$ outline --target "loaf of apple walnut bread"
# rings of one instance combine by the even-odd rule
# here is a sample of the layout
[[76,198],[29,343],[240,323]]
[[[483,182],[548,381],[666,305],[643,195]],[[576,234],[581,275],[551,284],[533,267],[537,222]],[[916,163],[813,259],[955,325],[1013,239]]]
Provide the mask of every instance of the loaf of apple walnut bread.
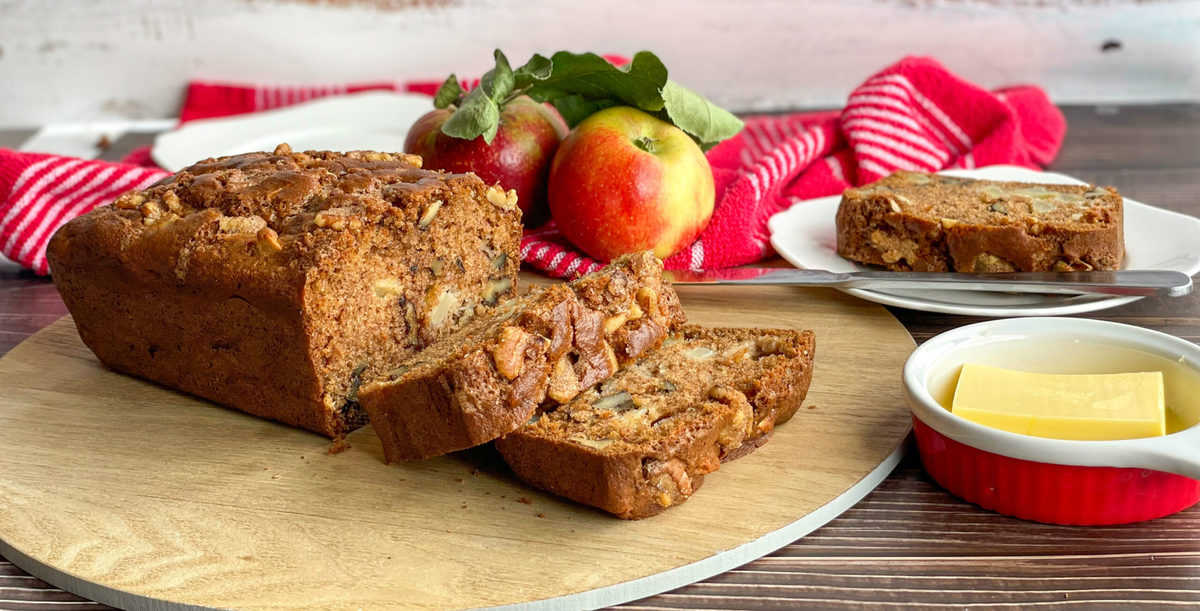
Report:
[[603,269],[567,284],[543,287],[503,303],[487,317],[480,317],[401,364],[387,379],[365,386],[359,395],[389,461],[425,458],[486,443],[523,425],[540,405],[562,403],[617,372],[618,368],[658,346],[670,330],[686,320],[674,290],[662,278],[662,263],[649,252],[620,257]]
[[645,518],[686,500],[721,463],[744,455],[765,443],[775,426],[790,420],[807,394],[812,374],[815,345],[812,332],[777,329],[704,328],[688,325],[671,334],[661,346],[570,402],[534,416],[526,425],[496,441],[497,448],[518,477],[538,487],[627,519]]
[[1114,188],[1079,185],[1049,185],[988,181],[913,172],[897,172],[881,180],[845,191],[836,216],[838,253],[845,258],[898,271],[944,271],[977,272],[1119,270],[1123,259],[1123,200]]
[[521,224],[514,193],[487,186],[473,174],[448,174],[421,169],[419,156],[371,152],[293,152],[283,144],[272,153],[253,153],[201,161],[142,191],[134,192],[65,224],[49,243],[48,257],[54,279],[84,341],[105,365],[248,412],[329,436],[338,436],[366,422],[356,397],[360,385],[388,372],[398,363],[515,292]]

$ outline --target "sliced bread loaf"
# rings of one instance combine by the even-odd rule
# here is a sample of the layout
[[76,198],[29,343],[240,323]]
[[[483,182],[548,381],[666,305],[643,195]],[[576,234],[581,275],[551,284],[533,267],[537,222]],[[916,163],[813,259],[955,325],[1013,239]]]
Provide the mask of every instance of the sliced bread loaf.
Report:
[[527,421],[541,403],[567,402],[581,391],[611,376],[618,368],[659,345],[671,329],[685,320],[674,290],[662,279],[662,263],[649,252],[621,257],[602,270],[564,285],[547,286],[501,304],[491,315],[477,318],[453,335],[435,343],[400,365],[387,379],[365,386],[357,396],[380,438],[387,461],[425,458],[480,445],[515,429]]

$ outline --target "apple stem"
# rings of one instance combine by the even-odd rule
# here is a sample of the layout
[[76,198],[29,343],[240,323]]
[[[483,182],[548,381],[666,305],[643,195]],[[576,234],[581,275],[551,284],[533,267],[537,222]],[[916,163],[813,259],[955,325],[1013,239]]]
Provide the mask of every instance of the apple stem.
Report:
[[524,95],[524,89],[514,91],[502,100],[497,106],[502,110],[504,109],[506,105],[522,95]]
[[634,139],[636,140],[633,141],[638,148],[649,153],[654,153],[654,147],[655,141],[649,137],[645,136]]

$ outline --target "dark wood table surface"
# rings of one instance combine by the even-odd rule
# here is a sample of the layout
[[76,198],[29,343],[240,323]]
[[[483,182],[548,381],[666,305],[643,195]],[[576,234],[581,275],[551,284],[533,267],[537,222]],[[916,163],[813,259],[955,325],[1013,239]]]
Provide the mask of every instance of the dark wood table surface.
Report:
[[[1154,522],[1112,527],[1067,527],[1036,524],[1000,516],[952,497],[925,476],[911,446],[908,458],[876,491],[831,523],[768,556],[705,581],[627,605],[639,609],[694,608],[782,609],[804,606],[829,608],[865,606],[985,607],[1080,606],[1093,607],[1200,606],[1200,506]],[[1063,150],[1051,168],[1092,182],[1117,186],[1126,197],[1200,217],[1200,104],[1080,107],[1065,107],[1070,128]],[[67,312],[51,282],[8,264],[0,264],[0,355]],[[1086,315],[1160,330],[1195,342],[1200,341],[1200,293],[1180,299],[1148,298],[1122,307]],[[80,610],[105,608],[48,585],[0,558],[0,609]],[[982,319],[891,308],[919,343],[948,329]],[[144,135],[118,139],[103,157],[115,159],[149,139]],[[19,130],[0,131],[0,146],[17,146],[30,132]]]

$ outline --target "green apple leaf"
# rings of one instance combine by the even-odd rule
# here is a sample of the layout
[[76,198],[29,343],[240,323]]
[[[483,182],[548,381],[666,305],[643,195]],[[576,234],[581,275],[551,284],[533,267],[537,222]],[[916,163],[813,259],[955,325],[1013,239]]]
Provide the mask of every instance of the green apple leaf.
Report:
[[[538,101],[554,103],[557,107],[556,100],[574,95],[590,100],[608,100],[653,112],[663,109],[662,87],[667,83],[667,70],[660,60],[652,53],[644,51],[637,53],[628,66],[618,68],[600,56],[593,53],[576,54],[560,50],[551,57],[552,70],[546,78],[533,79],[530,86],[522,92]],[[568,120],[568,125],[572,126],[579,121]]]
[[743,127],[743,122],[731,113],[713,104],[702,96],[672,81],[668,81],[662,91],[664,102],[663,117],[690,135],[704,150],[708,150],[720,142],[737,134]]
[[609,107],[620,104],[617,100],[607,98],[603,99],[590,99],[578,94],[569,94],[554,99],[550,101],[569,126],[574,126],[592,114]]
[[518,68],[514,72],[514,78],[515,82],[514,89],[523,90],[528,88],[534,81],[547,79],[551,75],[553,64],[551,60],[539,54],[534,54],[526,64]]
[[455,74],[450,74],[436,92],[434,99],[434,104],[435,108],[442,109],[458,104],[463,94],[463,90]]
[[514,75],[506,56],[497,48],[494,52],[495,67],[482,76],[479,88],[484,89],[492,101],[497,105],[502,104],[513,90],[515,82]]
[[442,126],[442,132],[453,137],[471,139],[482,136],[490,144],[498,130],[501,109],[510,101],[522,95],[554,105],[571,128],[596,112],[616,105],[627,105],[654,115],[673,124],[688,134],[705,150],[738,133],[744,124],[733,115],[718,107],[702,96],[668,79],[668,71],[659,58],[649,51],[637,52],[628,65],[619,68],[597,54],[560,51],[548,58],[535,53],[527,63],[513,70],[503,53],[498,48],[494,53],[495,67],[482,76],[479,87],[465,94],[453,74],[439,89],[434,101],[437,108],[459,106]]
[[482,135],[485,141],[490,145],[498,130],[500,114],[499,106],[489,96],[483,87],[477,87],[469,92],[463,99],[461,104],[449,118],[443,123],[441,131],[450,137],[472,140]]

